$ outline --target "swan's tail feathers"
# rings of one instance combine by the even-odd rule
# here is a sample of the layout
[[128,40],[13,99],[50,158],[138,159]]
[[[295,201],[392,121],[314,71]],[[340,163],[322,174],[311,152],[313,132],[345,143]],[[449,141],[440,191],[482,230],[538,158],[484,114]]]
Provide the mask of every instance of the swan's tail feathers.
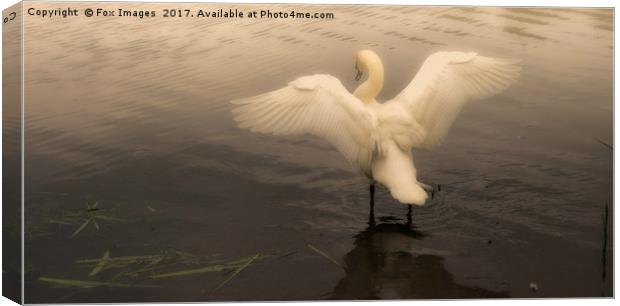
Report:
[[394,187],[389,188],[391,195],[401,203],[404,204],[423,206],[426,202],[428,195],[424,190],[416,184],[407,186],[407,188]]
[[384,144],[384,154],[373,161],[372,170],[374,179],[381,183],[389,189],[392,196],[400,202],[404,204],[417,205],[419,206],[424,205],[428,197],[428,195],[420,185],[416,178],[416,170],[413,163],[412,157],[410,152],[404,151],[397,146],[394,142],[391,141]]

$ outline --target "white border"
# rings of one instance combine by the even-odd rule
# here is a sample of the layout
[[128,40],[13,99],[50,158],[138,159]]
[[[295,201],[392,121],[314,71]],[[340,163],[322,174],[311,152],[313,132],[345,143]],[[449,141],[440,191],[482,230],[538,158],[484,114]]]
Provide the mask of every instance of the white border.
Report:
[[[298,4],[363,4],[394,5],[398,4],[407,5],[431,5],[435,6],[442,5],[450,6],[454,5],[469,6],[543,6],[547,7],[551,6],[564,7],[616,7],[615,2],[610,0],[567,0],[563,1],[557,0],[507,0],[503,1],[495,0],[476,0],[472,1],[454,0],[415,0],[411,1],[401,0],[382,0],[384,1],[372,0],[220,0],[216,1],[212,0],[150,0],[146,1],[126,0],[107,0],[103,1],[83,0],[27,0],[24,2],[35,2],[39,1],[44,2],[155,2],[168,3],[172,2],[185,3],[197,2],[210,3],[281,3],[285,4],[289,3]],[[1,0],[3,9],[19,1]]]
[[[173,0],[151,0],[147,1],[105,1],[109,2],[208,2],[231,3],[263,3],[324,4],[395,4],[418,5],[454,5],[477,6],[538,6],[587,7],[616,7],[616,2],[608,0],[571,0],[567,1],[549,0],[507,0],[503,1],[483,0],[466,1],[460,0],[417,0],[413,1],[395,0],[374,1],[369,0],[247,0],[192,1]],[[489,299],[465,300],[436,300],[349,302],[295,302],[296,305],[327,305],[350,306],[362,303],[373,303],[373,305],[407,305],[412,304],[424,306],[429,305],[446,305],[454,303],[467,306],[480,305],[519,305],[523,303],[530,305],[560,305],[564,306],[583,305],[609,305],[615,303],[615,299],[568,299],[542,299],[538,300],[528,299],[493,300]],[[614,144],[618,143],[618,135],[615,123],[617,111],[615,107],[615,89],[618,85],[616,74],[618,66],[615,60],[618,50],[614,48]],[[133,303],[141,305],[176,305],[181,306],[191,304],[218,304],[235,305],[239,303]],[[615,243],[618,232],[615,226],[618,214],[613,208],[614,232],[614,253],[614,264],[618,263],[618,256],[615,251]],[[5,9],[19,1],[0,0],[0,8]],[[282,304],[282,302],[272,302],[268,303],[252,302],[248,304],[260,306]],[[615,161],[620,155],[617,150],[614,150],[614,178],[619,174],[615,165]],[[0,296],[0,305],[15,305],[13,302]],[[65,0],[63,1],[48,1],[51,2],[99,2],[95,1]],[[619,186],[618,182],[614,179],[614,198]],[[24,143],[23,126],[24,120],[22,111],[22,150]],[[23,212],[23,195],[22,198],[22,229],[24,225]],[[22,239],[22,269],[24,264],[23,251],[23,236]],[[618,23],[615,17],[613,30],[617,29]],[[24,91],[23,76],[22,77],[22,100]],[[2,258],[2,247],[0,243],[0,263]],[[614,47],[617,34],[614,30]],[[616,273],[616,265],[614,265],[614,282]],[[22,195],[24,186],[22,174]],[[80,304],[84,305],[102,305],[100,304]],[[0,150],[2,136],[0,132]],[[0,209],[0,221],[3,214]],[[22,72],[24,59],[22,55]],[[0,126],[3,121],[0,116]],[[3,169],[0,161],[0,171]],[[22,160],[22,172],[23,174],[23,158]],[[22,36],[23,34],[23,22],[22,24]],[[0,289],[2,281],[0,277]],[[22,275],[22,286],[24,281]],[[616,292],[614,283],[614,294]],[[0,40],[2,35],[0,30]],[[0,73],[0,82],[2,77]],[[2,188],[0,183],[0,192]]]

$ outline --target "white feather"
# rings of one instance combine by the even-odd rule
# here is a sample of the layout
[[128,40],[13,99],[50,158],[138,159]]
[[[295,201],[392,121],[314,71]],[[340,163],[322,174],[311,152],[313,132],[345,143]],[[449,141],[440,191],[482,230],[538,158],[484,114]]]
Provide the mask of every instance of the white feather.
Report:
[[399,104],[410,113],[426,132],[425,140],[413,147],[432,149],[439,145],[443,140],[465,103],[470,100],[485,98],[503,91],[518,79],[521,67],[517,65],[518,61],[485,57],[479,56],[475,53],[451,52],[438,52],[428,57],[410,84],[397,96],[386,104]]
[[329,75],[315,75],[302,77],[292,82],[286,87],[253,97],[231,101],[239,106],[233,110],[234,117],[241,128],[249,128],[252,132],[268,133],[278,135],[312,134],[324,138],[337,148],[340,153],[351,163],[360,167],[363,172],[370,175],[370,164],[375,141],[371,136],[375,132],[377,123],[376,115],[364,106],[362,102],[346,90],[338,79]]
[[375,98],[383,85],[383,66],[378,56],[371,51],[363,50],[358,53],[358,65],[369,74],[369,78],[352,94],[346,90],[338,79],[329,75],[304,76],[290,83],[286,87],[249,98],[230,101],[238,106],[233,109],[234,118],[241,127],[256,132],[278,135],[311,134],[326,139],[352,164],[370,178],[387,186],[393,197],[403,203],[424,205],[427,195],[417,177],[411,154],[411,148],[433,148],[441,143],[459,112],[467,101],[487,97],[502,91],[517,80],[521,68],[513,61],[479,56],[475,53],[451,52],[440,52],[430,55],[410,84],[394,99],[383,104],[376,103]]

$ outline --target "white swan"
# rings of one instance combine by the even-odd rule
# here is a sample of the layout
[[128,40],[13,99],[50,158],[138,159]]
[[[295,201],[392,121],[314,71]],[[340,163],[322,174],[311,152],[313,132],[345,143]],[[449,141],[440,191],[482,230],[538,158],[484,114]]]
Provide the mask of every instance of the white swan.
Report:
[[411,153],[412,148],[432,149],[440,144],[466,101],[490,96],[504,90],[517,80],[520,70],[517,61],[479,56],[475,53],[451,52],[437,52],[428,57],[417,74],[405,89],[393,99],[384,103],[378,103],[375,99],[384,85],[384,70],[380,58],[372,51],[362,50],[357,53],[356,65],[358,81],[364,71],[368,74],[367,80],[357,88],[353,94],[347,91],[338,79],[330,75],[315,75],[298,78],[283,88],[252,97],[230,101],[238,106],[233,109],[234,118],[241,127],[256,132],[279,135],[310,134],[324,138],[337,148],[344,157],[370,179],[372,214],[375,180],[390,189],[391,195],[401,203],[423,205],[428,196],[425,190],[431,187],[418,181]]

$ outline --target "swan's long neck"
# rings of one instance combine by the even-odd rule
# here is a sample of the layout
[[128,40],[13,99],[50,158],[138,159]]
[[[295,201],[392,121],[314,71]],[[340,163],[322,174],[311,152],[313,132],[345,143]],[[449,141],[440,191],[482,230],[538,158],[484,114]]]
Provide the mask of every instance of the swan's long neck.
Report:
[[365,69],[368,75],[368,77],[364,83],[363,83],[355,90],[354,95],[364,102],[367,103],[371,103],[375,102],[375,99],[381,91],[384,83],[384,71],[383,66],[380,60],[376,59],[377,60],[372,60],[365,63]]

